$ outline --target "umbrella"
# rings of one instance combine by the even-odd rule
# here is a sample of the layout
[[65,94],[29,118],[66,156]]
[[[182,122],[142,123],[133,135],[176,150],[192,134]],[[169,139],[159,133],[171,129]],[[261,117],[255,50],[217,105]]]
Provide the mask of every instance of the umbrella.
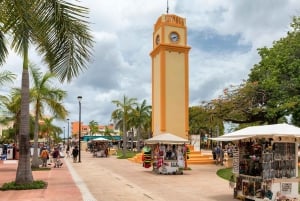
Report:
[[177,136],[173,134],[169,133],[161,133],[163,134],[159,134],[149,139],[145,140],[145,144],[155,144],[159,143],[168,144],[183,144],[188,142],[188,140]]

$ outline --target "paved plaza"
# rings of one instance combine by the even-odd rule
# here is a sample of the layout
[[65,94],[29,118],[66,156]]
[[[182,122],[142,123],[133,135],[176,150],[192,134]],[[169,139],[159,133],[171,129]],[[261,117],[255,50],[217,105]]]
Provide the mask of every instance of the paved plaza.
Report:
[[[34,178],[44,180],[48,182],[48,188],[40,190],[12,191],[0,191],[0,200],[5,200],[24,201],[28,200],[33,201],[38,200],[61,201],[154,201],[180,201],[184,200],[195,201],[233,201],[233,191],[229,186],[228,181],[219,178],[216,174],[217,168],[223,168],[222,166],[208,165],[189,165],[192,170],[184,171],[184,175],[166,175],[154,174],[150,168],[148,169],[143,168],[141,164],[131,162],[127,160],[120,160],[113,156],[106,158],[94,158],[91,153],[83,151],[81,158],[82,163],[73,163],[71,159],[65,158],[63,168],[53,168],[49,171],[33,171]],[[17,161],[5,161],[5,163],[0,165],[0,170],[1,174],[0,181],[0,186],[5,182],[14,181]]]

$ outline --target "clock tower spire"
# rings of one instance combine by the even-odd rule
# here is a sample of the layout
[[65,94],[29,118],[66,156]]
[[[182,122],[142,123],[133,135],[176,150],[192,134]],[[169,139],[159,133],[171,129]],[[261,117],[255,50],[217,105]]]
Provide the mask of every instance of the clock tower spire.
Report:
[[154,26],[153,37],[153,49],[150,54],[152,61],[152,127],[153,135],[158,135],[161,133],[171,133],[183,138],[188,138],[189,123],[188,118],[189,96],[189,52],[190,48],[187,44],[187,34],[186,19],[173,14],[168,14],[168,4],[167,6],[167,13],[159,17]]
[[167,8],[166,12],[168,15],[169,11],[169,7],[168,0],[167,1]]

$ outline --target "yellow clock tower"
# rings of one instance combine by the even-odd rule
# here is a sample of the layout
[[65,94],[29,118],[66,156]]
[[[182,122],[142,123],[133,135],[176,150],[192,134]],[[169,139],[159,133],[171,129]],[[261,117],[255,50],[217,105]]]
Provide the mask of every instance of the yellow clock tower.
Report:
[[189,96],[189,52],[190,48],[187,44],[187,30],[185,18],[180,17],[172,14],[164,14],[159,17],[154,27],[153,38],[153,49],[150,54],[152,59],[152,128],[153,136],[163,133],[171,133],[177,136],[187,139],[188,137],[189,123],[188,118]]

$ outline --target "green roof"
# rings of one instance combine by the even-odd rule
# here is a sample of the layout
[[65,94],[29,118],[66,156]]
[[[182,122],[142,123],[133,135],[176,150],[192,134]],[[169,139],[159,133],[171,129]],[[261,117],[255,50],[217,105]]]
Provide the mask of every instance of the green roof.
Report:
[[89,141],[94,139],[97,138],[101,137],[109,140],[115,141],[119,141],[121,140],[121,136],[100,136],[98,135],[94,136],[88,135],[86,135],[82,137],[82,140],[85,141]]

